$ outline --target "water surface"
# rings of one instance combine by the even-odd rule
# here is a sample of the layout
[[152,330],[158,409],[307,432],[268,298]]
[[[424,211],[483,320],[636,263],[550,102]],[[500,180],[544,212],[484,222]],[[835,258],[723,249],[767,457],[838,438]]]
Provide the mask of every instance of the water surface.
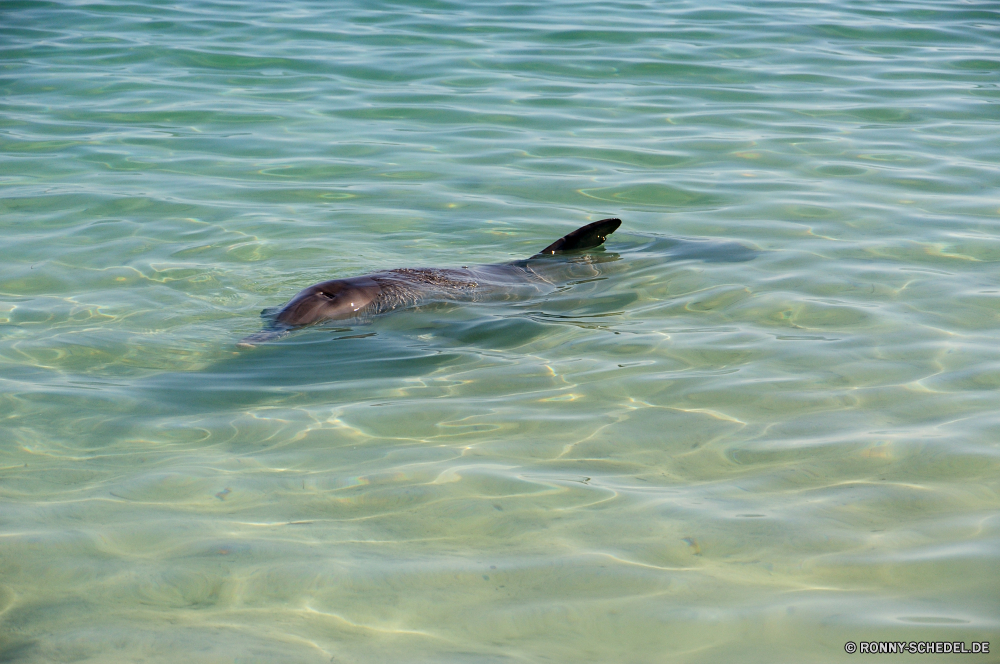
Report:
[[[187,2],[4,2],[0,16],[0,662],[840,662],[846,641],[987,641],[999,634],[1000,492],[1000,182],[998,18],[995,2],[613,2]],[[258,313],[317,281],[397,267],[474,265],[525,258],[578,225],[617,215],[625,225],[552,293],[516,301],[427,308],[355,326],[321,325],[249,352],[234,343],[260,328]],[[989,656],[936,656],[935,661],[990,661]]]

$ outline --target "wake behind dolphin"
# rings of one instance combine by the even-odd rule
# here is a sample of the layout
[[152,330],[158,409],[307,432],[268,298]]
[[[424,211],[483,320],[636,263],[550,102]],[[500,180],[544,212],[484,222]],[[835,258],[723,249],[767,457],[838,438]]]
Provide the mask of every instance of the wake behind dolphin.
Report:
[[553,283],[548,277],[551,258],[563,253],[594,248],[601,245],[622,223],[620,219],[610,218],[585,225],[552,243],[530,258],[512,262],[479,266],[471,268],[400,268],[356,277],[320,282],[301,291],[276,313],[266,310],[262,314],[271,320],[264,330],[243,339],[237,346],[248,347],[277,338],[295,329],[329,320],[366,320],[393,310],[411,307],[430,301],[478,301],[521,290],[537,292]]

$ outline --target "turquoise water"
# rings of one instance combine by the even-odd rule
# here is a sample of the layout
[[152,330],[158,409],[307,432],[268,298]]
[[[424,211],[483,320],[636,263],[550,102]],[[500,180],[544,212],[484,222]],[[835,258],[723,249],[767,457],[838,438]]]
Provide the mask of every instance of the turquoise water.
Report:
[[[989,2],[413,2],[3,2],[0,15],[0,662],[841,662],[846,641],[989,641],[1000,652],[1000,138],[1000,10]],[[397,312],[366,325],[323,324],[247,352],[235,342],[261,328],[258,313],[317,281],[397,267],[475,265],[526,257],[579,225],[610,215],[625,221],[604,249],[579,257],[558,289],[534,298]],[[994,655],[935,655],[934,662],[998,661]]]

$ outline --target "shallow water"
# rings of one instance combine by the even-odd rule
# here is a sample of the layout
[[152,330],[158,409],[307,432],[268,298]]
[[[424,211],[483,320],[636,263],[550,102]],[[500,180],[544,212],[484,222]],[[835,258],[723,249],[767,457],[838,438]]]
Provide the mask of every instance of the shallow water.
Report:
[[[0,662],[840,662],[848,641],[990,641],[997,652],[1000,545],[1000,274],[1000,59],[996,3],[886,3],[413,2],[7,2],[0,6],[0,320]],[[604,248],[576,258],[568,281],[541,297],[401,312],[362,326],[325,324],[246,352],[234,342],[260,328],[258,313],[316,281],[396,267],[473,265],[524,258],[577,226],[609,215],[625,220]],[[935,661],[995,661],[995,655],[935,655]]]

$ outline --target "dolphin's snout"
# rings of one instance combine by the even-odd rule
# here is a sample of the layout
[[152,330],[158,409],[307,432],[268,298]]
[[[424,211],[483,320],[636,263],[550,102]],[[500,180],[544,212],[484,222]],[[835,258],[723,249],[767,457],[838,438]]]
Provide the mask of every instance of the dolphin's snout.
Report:
[[235,345],[239,348],[251,349],[260,344],[274,341],[288,334],[288,330],[263,330],[263,331],[250,335],[244,338]]

